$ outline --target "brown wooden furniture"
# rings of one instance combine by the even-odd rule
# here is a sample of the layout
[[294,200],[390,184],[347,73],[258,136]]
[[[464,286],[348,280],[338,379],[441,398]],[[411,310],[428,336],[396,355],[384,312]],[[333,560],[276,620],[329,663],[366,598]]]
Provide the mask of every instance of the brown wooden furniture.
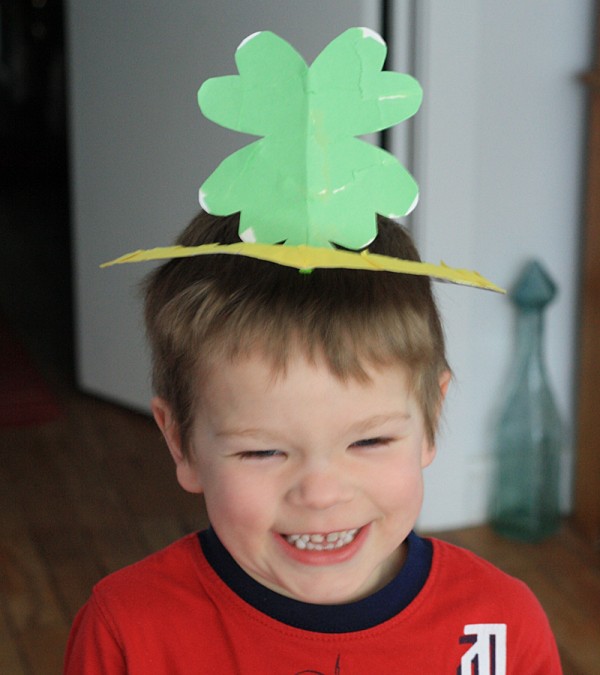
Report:
[[585,228],[582,252],[581,322],[580,333],[580,370],[578,388],[577,451],[577,465],[575,481],[574,523],[577,528],[593,546],[600,550],[600,385],[598,381],[600,366],[600,12],[598,12],[598,26],[596,36],[597,52],[595,69],[583,78],[589,88],[589,111],[587,189],[585,208]]

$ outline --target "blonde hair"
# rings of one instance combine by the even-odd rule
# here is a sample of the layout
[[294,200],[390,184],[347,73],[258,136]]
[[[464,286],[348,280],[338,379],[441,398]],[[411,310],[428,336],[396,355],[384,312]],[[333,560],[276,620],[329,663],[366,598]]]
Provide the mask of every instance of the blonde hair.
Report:
[[[401,362],[408,370],[412,387],[423,414],[428,438],[433,443],[441,404],[440,375],[449,368],[446,360],[442,327],[431,289],[430,278],[395,273],[339,269],[315,269],[312,273],[302,274],[296,269],[240,256],[216,255],[173,259],[153,271],[145,282],[145,320],[152,353],[154,390],[171,406],[186,452],[195,408],[199,400],[198,384],[213,365],[257,353],[269,360],[276,371],[284,371],[289,357],[299,348],[310,361],[322,356],[334,375],[343,380],[350,378],[366,381],[365,364],[380,366]],[[230,243],[238,241],[238,215],[223,217],[200,213],[177,240],[179,244],[189,246],[215,242]],[[369,247],[369,251],[411,260],[420,258],[407,232],[395,222],[379,216],[377,238]]]

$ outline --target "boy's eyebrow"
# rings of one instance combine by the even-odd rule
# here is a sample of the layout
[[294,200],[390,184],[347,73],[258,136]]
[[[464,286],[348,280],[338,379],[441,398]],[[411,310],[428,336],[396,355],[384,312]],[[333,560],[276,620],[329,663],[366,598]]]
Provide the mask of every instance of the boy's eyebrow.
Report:
[[257,428],[248,428],[244,429],[230,428],[225,428],[215,433],[215,437],[228,437],[235,436],[244,437],[249,436],[254,437],[267,435],[265,431],[261,429]]
[[[357,434],[365,433],[375,427],[390,422],[403,422],[409,420],[411,416],[409,413],[399,412],[398,413],[378,414],[352,424],[348,429],[348,433]],[[226,428],[216,432],[215,436],[219,438],[228,437],[269,437],[268,431],[258,428]]]
[[382,425],[389,422],[400,422],[409,420],[411,416],[409,413],[399,412],[398,413],[380,414],[361,420],[349,427],[349,432],[359,434],[370,430],[375,427]]

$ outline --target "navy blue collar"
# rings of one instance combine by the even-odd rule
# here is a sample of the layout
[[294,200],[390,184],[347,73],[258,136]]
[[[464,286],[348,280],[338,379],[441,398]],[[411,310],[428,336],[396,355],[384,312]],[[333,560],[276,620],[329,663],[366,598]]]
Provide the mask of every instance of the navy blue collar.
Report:
[[263,586],[242,570],[222,544],[213,529],[209,529],[199,533],[199,539],[204,555],[214,570],[233,592],[253,607],[274,619],[291,626],[305,630],[324,633],[339,633],[359,631],[374,627],[395,616],[413,601],[424,585],[430,572],[433,552],[431,542],[411,532],[407,538],[408,552],[404,565],[396,577],[374,594],[356,602],[336,605],[320,605],[301,602],[281,595]]

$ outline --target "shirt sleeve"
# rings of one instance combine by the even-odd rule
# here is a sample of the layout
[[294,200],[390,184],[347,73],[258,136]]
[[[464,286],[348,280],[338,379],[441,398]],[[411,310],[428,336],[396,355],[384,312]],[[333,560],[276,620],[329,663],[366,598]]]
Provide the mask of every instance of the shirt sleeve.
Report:
[[518,655],[517,660],[513,664],[516,672],[526,672],[531,675],[563,675],[558,648],[546,614],[541,605],[530,589],[523,584],[525,596],[520,608],[520,622],[522,629],[518,637],[516,646]]
[[126,675],[127,669],[123,652],[113,631],[112,631],[94,597],[93,597],[81,609],[74,620],[65,652],[64,675]]

